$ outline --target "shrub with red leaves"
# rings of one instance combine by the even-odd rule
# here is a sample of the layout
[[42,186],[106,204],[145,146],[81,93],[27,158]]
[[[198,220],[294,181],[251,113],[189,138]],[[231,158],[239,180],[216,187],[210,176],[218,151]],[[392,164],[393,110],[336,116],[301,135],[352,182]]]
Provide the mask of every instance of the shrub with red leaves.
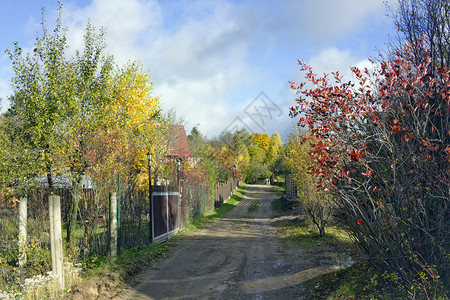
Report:
[[428,297],[435,297],[441,291],[449,290],[450,274],[450,190],[449,182],[450,142],[450,73],[447,67],[436,67],[432,62],[429,51],[423,47],[424,38],[416,44],[408,44],[390,60],[385,60],[372,70],[352,68],[355,82],[345,82],[338,72],[332,73],[333,83],[328,74],[318,77],[304,61],[298,61],[305,74],[306,82],[299,84],[291,82],[291,86],[298,94],[297,105],[291,108],[291,116],[299,118],[299,125],[306,127],[314,137],[310,143],[315,143],[310,152],[314,168],[321,179],[317,188],[329,190],[337,195],[340,217],[361,248],[378,268],[399,274],[404,286],[410,290],[419,290]]

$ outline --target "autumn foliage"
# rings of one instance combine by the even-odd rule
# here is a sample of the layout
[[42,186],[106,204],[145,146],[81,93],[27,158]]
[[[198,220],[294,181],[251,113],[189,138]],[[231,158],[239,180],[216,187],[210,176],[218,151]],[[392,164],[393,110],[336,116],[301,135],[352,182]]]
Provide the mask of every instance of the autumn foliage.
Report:
[[284,163],[285,171],[292,175],[297,187],[297,192],[300,206],[307,215],[312,224],[318,229],[320,237],[326,235],[326,227],[332,220],[335,209],[335,205],[332,200],[333,194],[325,192],[323,189],[317,189],[318,180],[322,179],[312,168],[310,152],[311,148],[311,142],[315,140],[312,136],[301,132],[301,130],[297,130],[296,134],[291,134],[288,139],[285,150],[286,152],[284,159]]
[[[32,51],[24,52],[17,42],[8,52],[14,73],[12,80],[13,93],[10,98],[11,107],[0,119],[0,184],[3,189],[9,189],[11,194],[28,194],[36,187],[47,186],[52,193],[58,186],[53,183],[63,178],[63,187],[71,187],[64,218],[67,223],[66,241],[72,251],[77,249],[73,238],[80,216],[91,221],[82,223],[85,241],[89,243],[97,229],[99,218],[107,204],[109,192],[117,191],[119,173],[123,188],[133,193],[148,190],[148,151],[153,152],[154,168],[153,174],[159,175],[159,171],[165,163],[169,144],[167,140],[168,117],[161,113],[159,97],[153,95],[153,85],[148,74],[137,61],[122,67],[116,64],[111,56],[105,54],[106,45],[103,30],[97,30],[89,22],[85,28],[84,47],[72,56],[68,54],[67,31],[62,25],[62,6],[60,5],[55,27],[52,31],[48,31],[43,13],[41,22],[42,32],[37,35]],[[95,195],[94,200],[89,204],[82,186],[88,185]],[[83,204],[89,216],[82,216],[79,209]]]
[[320,177],[317,187],[335,194],[339,209],[337,213],[368,258],[378,267],[401,278],[400,285],[414,295],[418,293],[432,299],[450,287],[450,201],[449,172],[450,152],[450,80],[448,67],[438,67],[432,63],[429,50],[423,47],[423,39],[413,44],[406,44],[404,48],[396,52],[393,58],[374,65],[373,70],[352,68],[354,82],[344,82],[339,72],[317,76],[304,61],[298,61],[305,76],[306,82],[298,84],[291,82],[291,86],[298,94],[297,105],[291,108],[291,116],[299,118],[299,125],[306,127],[312,135],[310,155],[314,172]]

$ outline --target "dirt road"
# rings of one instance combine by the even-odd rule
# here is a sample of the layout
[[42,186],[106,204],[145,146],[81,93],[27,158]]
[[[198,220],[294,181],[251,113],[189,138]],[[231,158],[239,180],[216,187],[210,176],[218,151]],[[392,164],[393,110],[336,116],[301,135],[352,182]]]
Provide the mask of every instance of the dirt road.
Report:
[[256,185],[249,185],[243,200],[224,218],[217,221],[209,228],[198,231],[181,241],[181,245],[169,257],[147,272],[142,283],[133,289],[129,289],[122,295],[122,299],[301,299],[303,282],[311,277],[330,269],[307,254],[298,249],[286,249],[277,234],[276,221],[273,217],[271,202],[279,197],[268,186]]

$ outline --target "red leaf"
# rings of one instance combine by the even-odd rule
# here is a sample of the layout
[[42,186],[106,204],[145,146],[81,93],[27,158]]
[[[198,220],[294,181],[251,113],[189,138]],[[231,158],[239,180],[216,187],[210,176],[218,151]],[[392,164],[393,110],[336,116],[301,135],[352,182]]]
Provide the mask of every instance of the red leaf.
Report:
[[368,170],[368,171],[364,173],[360,173],[364,176],[371,176],[371,175],[373,172],[373,170]]

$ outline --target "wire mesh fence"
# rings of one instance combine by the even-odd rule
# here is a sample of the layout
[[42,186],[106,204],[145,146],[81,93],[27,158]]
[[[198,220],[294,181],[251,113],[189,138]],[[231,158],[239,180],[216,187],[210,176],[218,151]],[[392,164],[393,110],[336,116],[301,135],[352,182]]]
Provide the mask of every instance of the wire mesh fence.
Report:
[[15,193],[8,191],[4,188],[0,194],[0,269],[2,276],[0,276],[0,290],[5,290],[12,286],[17,280],[17,278],[21,279],[35,275],[44,274],[51,270],[50,249],[49,221],[48,214],[48,202],[41,200],[49,194],[45,189],[35,189],[30,191],[26,197],[28,205],[26,222],[27,234],[27,240],[24,247],[24,251],[26,254],[26,261],[21,269],[18,268],[19,260],[19,203],[23,197],[19,197]]
[[[27,194],[27,235],[25,251],[27,257],[26,264],[20,269],[18,265],[19,255],[19,196],[5,189],[0,190],[0,274],[0,290],[7,290],[19,277],[23,279],[34,275],[45,274],[51,270],[50,234],[48,198],[51,193],[60,197],[61,201],[62,235],[64,247],[64,257],[74,262],[90,261],[92,257],[103,256],[108,256],[110,252],[109,213],[109,190],[105,188],[84,188],[76,190],[70,187],[57,188],[51,192],[47,187],[33,188]],[[118,251],[128,248],[150,243],[150,208],[148,190],[138,189],[135,182],[124,182],[118,194]],[[180,202],[183,224],[188,223],[194,219],[214,211],[218,204],[226,200],[237,185],[237,181],[231,181],[212,189],[206,186],[186,186],[182,188],[184,198]],[[68,230],[68,225],[75,196],[79,198],[74,229]],[[69,232],[72,247],[67,242],[67,236]]]
[[13,266],[17,264],[18,258],[18,207],[16,202],[13,206],[13,200],[9,199],[4,193],[1,197],[0,218],[0,263],[2,276],[0,276],[0,290],[3,290],[11,285],[13,280],[14,270]]
[[214,203],[212,199],[212,193],[210,188],[205,186],[187,186],[185,189],[186,216],[187,224],[194,219],[206,214],[214,210]]
[[148,191],[137,191],[134,185],[129,185],[120,194],[119,207],[120,223],[118,224],[119,230],[118,242],[119,250],[147,244],[150,242],[150,226],[149,209],[150,207],[149,202]]
[[[83,189],[81,195],[80,203],[78,209],[76,227],[72,237],[76,240],[76,243],[81,250],[79,254],[80,258],[85,258],[94,255],[107,255],[109,248],[109,237],[108,226],[109,222],[108,197],[109,193],[102,189]],[[73,190],[68,190],[69,194],[72,194]]]

